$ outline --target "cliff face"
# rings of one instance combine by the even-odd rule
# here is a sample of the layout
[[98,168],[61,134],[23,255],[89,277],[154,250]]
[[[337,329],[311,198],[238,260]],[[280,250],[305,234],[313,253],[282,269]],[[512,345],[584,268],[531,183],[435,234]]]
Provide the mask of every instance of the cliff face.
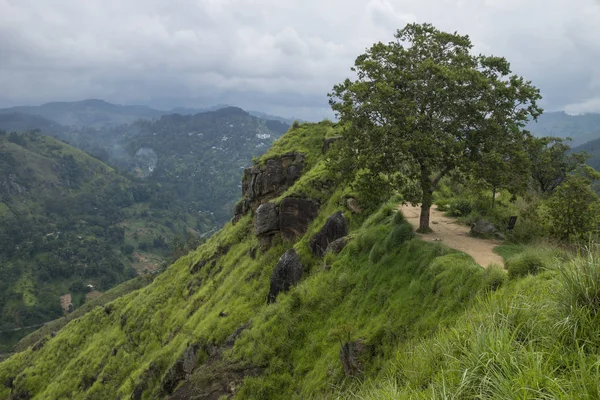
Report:
[[[395,214],[395,202],[383,207],[375,214],[350,212],[348,198],[360,203],[360,195],[337,184],[321,151],[325,137],[335,134],[335,127],[326,122],[319,124],[304,124],[288,133],[255,166],[245,171],[243,183],[243,200],[239,203],[234,220],[193,252],[178,260],[148,286],[93,310],[0,364],[0,398],[77,398],[96,399],[133,398],[212,399],[224,397],[255,398],[331,397],[346,381],[345,376],[373,377],[393,355],[392,350],[402,341],[435,331],[440,322],[454,318],[473,299],[482,283],[482,271],[464,255],[450,254],[438,246],[416,241],[403,242],[407,236],[394,233],[407,222]],[[461,301],[447,302],[461,292]],[[432,312],[442,316],[431,320]],[[459,259],[460,270],[452,263]],[[438,267],[429,268],[435,259]]]

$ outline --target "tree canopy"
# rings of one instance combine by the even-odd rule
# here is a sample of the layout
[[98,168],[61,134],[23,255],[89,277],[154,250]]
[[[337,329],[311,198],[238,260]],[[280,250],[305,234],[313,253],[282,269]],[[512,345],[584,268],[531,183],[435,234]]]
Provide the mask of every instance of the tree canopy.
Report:
[[[402,192],[407,200],[422,205],[420,231],[429,231],[429,210],[432,203],[432,195],[442,177],[455,170],[472,170],[474,165],[485,162],[493,152],[495,160],[515,159],[515,151],[523,151],[529,134],[522,129],[530,118],[534,119],[543,112],[536,104],[541,97],[538,89],[521,77],[511,74],[510,66],[506,58],[471,54],[472,44],[468,36],[440,31],[431,25],[413,23],[396,32],[394,41],[387,44],[377,43],[357,58],[352,69],[356,77],[335,85],[329,96],[331,105],[344,127],[342,146],[338,146],[338,161],[359,169],[387,175],[389,183]],[[407,179],[418,184],[418,190],[409,190],[413,186],[405,184]]]

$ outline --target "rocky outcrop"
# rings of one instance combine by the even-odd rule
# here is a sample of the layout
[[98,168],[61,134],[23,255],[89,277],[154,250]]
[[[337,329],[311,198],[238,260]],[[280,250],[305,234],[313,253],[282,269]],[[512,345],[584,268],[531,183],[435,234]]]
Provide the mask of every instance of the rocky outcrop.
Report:
[[19,180],[15,174],[8,174],[5,179],[0,179],[0,201],[4,201],[8,199],[12,196],[20,196],[26,194],[27,190],[24,186],[17,182]]
[[275,302],[278,294],[282,292],[287,292],[291,287],[299,282],[303,273],[303,266],[295,250],[294,249],[290,249],[281,256],[272,274],[271,278],[270,289],[267,300],[267,303],[271,303]]
[[223,359],[222,355],[224,351],[232,349],[236,341],[243,331],[249,327],[249,324],[244,324],[231,334],[224,344],[220,346],[213,344],[206,345],[203,350],[208,359],[201,365],[197,366],[189,377],[181,384],[177,388],[169,398],[171,400],[182,400],[186,399],[207,400],[213,400],[235,396],[246,376],[257,376],[263,372],[264,367],[246,365],[239,362]]
[[326,254],[330,252],[334,254],[336,254],[340,253],[347,244],[350,238],[346,237],[342,237],[342,238],[337,239],[332,242],[328,245],[326,250],[325,253]]
[[291,197],[287,197],[282,200],[280,204],[279,215],[281,236],[286,240],[293,240],[301,236],[305,233],[311,221],[318,215],[319,205],[317,201],[310,199],[306,199]]
[[267,203],[264,203],[257,208],[256,213],[255,231],[257,236],[266,235],[270,235],[275,233],[279,230],[280,224],[279,215],[279,211],[277,205],[268,201]]
[[286,197],[278,205],[270,202],[261,204],[256,211],[255,228],[255,232],[259,240],[260,246],[263,251],[269,248],[274,238],[279,235],[285,240],[291,241],[303,235],[307,230],[309,224],[318,214],[319,208],[319,204],[316,200],[293,197]]
[[485,236],[493,234],[496,230],[495,226],[490,222],[485,220],[481,219],[471,226],[471,233],[475,235],[481,236]]
[[343,344],[340,350],[340,359],[346,376],[358,377],[361,376],[364,370],[364,365],[373,349],[361,340],[351,342],[347,342]]
[[242,181],[242,194],[243,198],[236,206],[234,211],[235,215],[233,221],[236,222],[250,210],[255,210],[261,204],[280,195],[288,188],[293,185],[303,172],[305,162],[303,154],[292,152],[266,160],[263,165],[256,165],[244,170],[244,175]]
[[319,232],[313,236],[313,237],[310,241],[310,247],[313,254],[319,257],[323,257],[329,245],[333,242],[347,235],[348,233],[348,224],[346,219],[342,212],[339,211],[329,217]]
[[170,394],[175,390],[179,383],[190,375],[196,367],[197,363],[197,351],[199,347],[197,344],[187,347],[183,354],[167,372],[162,383],[162,388],[165,393]]

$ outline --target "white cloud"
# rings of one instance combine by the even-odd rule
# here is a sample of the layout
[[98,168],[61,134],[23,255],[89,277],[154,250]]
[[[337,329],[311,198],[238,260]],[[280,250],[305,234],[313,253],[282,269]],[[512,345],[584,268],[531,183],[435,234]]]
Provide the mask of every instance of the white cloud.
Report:
[[374,42],[391,40],[396,29],[411,21],[430,22],[441,29],[470,35],[477,51],[506,56],[516,70],[543,90],[545,109],[600,111],[600,102],[591,99],[600,98],[600,73],[596,66],[600,60],[600,6],[596,0],[372,0],[94,0],[87,1],[71,0],[0,0],[0,105],[31,104],[54,100],[72,100],[94,97],[122,103],[147,102],[164,105],[206,105],[224,102],[281,114],[317,118],[329,115],[326,94],[334,84],[350,75],[349,69],[355,58]]

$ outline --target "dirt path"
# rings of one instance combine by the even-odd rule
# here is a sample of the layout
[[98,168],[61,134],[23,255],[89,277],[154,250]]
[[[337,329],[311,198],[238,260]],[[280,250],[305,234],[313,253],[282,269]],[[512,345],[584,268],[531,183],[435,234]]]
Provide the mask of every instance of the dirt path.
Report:
[[[434,206],[431,208],[430,221],[433,232],[426,234],[418,234],[418,236],[427,241],[439,241],[447,246],[471,255],[478,264],[485,267],[492,263],[504,266],[503,259],[491,250],[502,242],[495,240],[475,238],[469,235],[470,228],[460,224],[454,219],[446,216]],[[416,229],[419,225],[420,207],[405,205],[400,207],[403,214],[409,223]]]

